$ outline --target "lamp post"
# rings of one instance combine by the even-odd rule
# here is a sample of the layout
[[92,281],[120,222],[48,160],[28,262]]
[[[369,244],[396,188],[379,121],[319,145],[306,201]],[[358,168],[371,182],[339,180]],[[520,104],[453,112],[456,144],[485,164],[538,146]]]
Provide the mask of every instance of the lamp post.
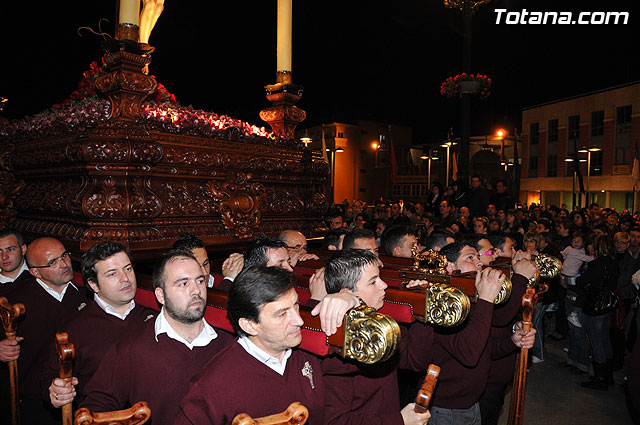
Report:
[[336,167],[335,160],[336,159],[335,154],[338,153],[344,152],[344,150],[341,146],[336,148],[326,148],[326,151],[330,153],[331,155],[331,198],[332,202],[335,202],[335,171]]
[[[472,28],[472,19],[473,15],[480,6],[490,2],[490,0],[443,0],[444,6],[448,8],[457,9],[461,11],[463,18],[463,72],[471,73],[471,50]],[[466,181],[468,177],[471,124],[471,93],[462,93],[461,112],[461,144],[459,153],[458,174],[457,179]]]
[[451,146],[453,145],[453,142],[449,141],[448,141],[440,146],[446,148],[446,182],[445,187],[448,187],[450,170],[450,154],[449,156]]
[[575,185],[576,177],[576,165],[575,163],[576,161],[574,156],[570,156],[564,159],[564,161],[568,163],[573,163],[572,184],[572,189],[573,199],[572,210],[576,203]]
[[375,167],[373,168],[378,168],[378,150],[380,149],[380,145],[379,142],[375,141],[374,140],[371,144],[371,148],[375,151]]
[[425,148],[427,147],[423,148],[423,153],[420,158],[424,160],[428,160],[428,185],[427,189],[429,189],[431,185],[431,162],[432,160],[436,160],[438,159],[437,154],[437,150],[433,150],[430,148]]
[[587,208],[590,203],[590,179],[591,157],[591,152],[597,152],[603,150],[597,146],[592,146],[588,148],[583,146],[578,152],[581,153],[587,153],[587,182],[586,197],[586,201],[585,205]]
[[306,137],[301,137],[300,140],[305,146],[306,147],[308,147],[309,144],[312,143],[312,139],[310,137],[304,136]]

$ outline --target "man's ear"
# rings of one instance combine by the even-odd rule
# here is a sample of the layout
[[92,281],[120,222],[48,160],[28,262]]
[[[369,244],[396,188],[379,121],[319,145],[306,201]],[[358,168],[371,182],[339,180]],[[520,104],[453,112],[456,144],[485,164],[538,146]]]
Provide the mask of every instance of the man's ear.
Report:
[[455,270],[456,270],[455,265],[455,264],[451,262],[447,262],[446,270],[449,275],[454,274]]
[[247,334],[251,336],[256,336],[258,332],[257,327],[258,325],[259,324],[251,320],[244,318],[240,318],[238,323],[241,329]]
[[36,268],[29,268],[29,273],[36,278],[41,278],[41,276],[39,270]]
[[397,246],[393,248],[392,256],[397,257],[400,255],[400,248],[401,247]]
[[165,302],[164,297],[164,292],[162,288],[158,287],[154,290],[154,292],[158,303],[164,306]]
[[94,293],[99,293],[99,286],[96,281],[91,280],[87,280],[87,283],[91,289]]
[[27,250],[27,246],[26,244],[22,244],[21,249],[21,250],[23,257],[26,255]]

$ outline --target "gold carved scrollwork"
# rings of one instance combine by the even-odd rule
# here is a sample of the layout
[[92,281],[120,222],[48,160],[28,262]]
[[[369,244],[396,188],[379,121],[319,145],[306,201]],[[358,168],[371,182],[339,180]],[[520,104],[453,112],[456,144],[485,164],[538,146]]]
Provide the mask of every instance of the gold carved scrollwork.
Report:
[[418,252],[418,246],[414,245],[411,250],[412,257],[414,262],[411,268],[412,271],[416,271],[428,274],[446,275],[447,259],[444,255],[433,250],[429,250],[422,252]]
[[558,258],[544,254],[540,254],[533,257],[536,264],[539,268],[539,272],[535,272],[537,273],[529,280],[528,286],[532,286],[536,284],[541,277],[548,279],[552,279],[556,277],[561,273],[563,264]]
[[441,326],[456,326],[462,323],[468,316],[470,309],[470,300],[461,290],[444,284],[434,284],[425,289],[425,322]]
[[379,313],[372,307],[361,306],[348,311],[345,318],[343,354],[345,358],[350,358],[366,364],[371,364],[387,360],[395,353],[400,339],[400,329],[396,321],[389,316]]
[[258,228],[261,220],[261,216],[267,197],[266,190],[262,184],[255,182],[250,182],[251,174],[237,173],[233,178],[224,183],[220,183],[210,182],[206,184],[206,189],[208,193],[214,200],[222,217],[222,222],[227,230],[231,230],[235,232],[235,236],[241,239],[250,238],[253,236],[253,231]]
[[506,277],[496,298],[494,301],[494,304],[500,304],[504,302],[510,297],[512,289],[512,283],[510,277]]

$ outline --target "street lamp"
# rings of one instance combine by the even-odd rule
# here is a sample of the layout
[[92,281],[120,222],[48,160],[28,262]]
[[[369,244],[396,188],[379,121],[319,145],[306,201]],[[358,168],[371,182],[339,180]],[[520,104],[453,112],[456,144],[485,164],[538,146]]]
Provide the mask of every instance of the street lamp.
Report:
[[454,143],[450,141],[445,142],[440,146],[446,148],[447,151],[446,156],[446,183],[445,187],[448,187],[449,180],[450,166],[450,157],[449,153],[451,147]]
[[342,147],[338,147],[336,148],[326,148],[326,151],[331,153],[331,198],[332,202],[335,202],[335,170],[336,166],[335,161],[335,153],[340,153],[345,151]]
[[309,137],[303,137],[299,140],[306,146],[304,147],[308,147],[309,144],[312,143],[312,139]]
[[423,147],[423,154],[419,157],[424,160],[428,160],[428,185],[427,189],[429,189],[431,185],[431,162],[432,160],[436,160],[438,159],[437,154],[437,150],[433,150],[430,148]]
[[[591,157],[591,152],[597,152],[603,150],[597,146],[592,146],[588,148],[584,146],[577,151],[580,153],[587,153],[587,173],[586,206],[590,205],[590,179]],[[584,162],[584,160],[580,160],[580,162]]]

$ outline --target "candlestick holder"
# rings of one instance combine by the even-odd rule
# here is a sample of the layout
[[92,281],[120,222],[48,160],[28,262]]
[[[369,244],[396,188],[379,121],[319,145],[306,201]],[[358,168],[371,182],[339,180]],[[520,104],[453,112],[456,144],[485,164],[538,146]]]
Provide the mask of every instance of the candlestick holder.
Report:
[[127,40],[137,42],[139,38],[139,26],[134,24],[128,23],[119,23],[116,29],[116,38],[119,40]]
[[111,102],[112,108],[111,119],[136,120],[141,117],[141,107],[143,100],[157,89],[158,84],[155,79],[143,73],[143,69],[151,62],[151,56],[136,54],[123,50],[119,50],[105,55],[104,60],[110,72],[98,78],[95,83],[97,89],[106,94]]
[[302,95],[304,86],[292,84],[291,71],[277,71],[277,83],[265,86],[267,100],[268,99],[273,105],[260,111],[259,115],[261,119],[269,124],[276,135],[290,139],[294,138],[295,127],[306,118],[306,112],[295,105]]

